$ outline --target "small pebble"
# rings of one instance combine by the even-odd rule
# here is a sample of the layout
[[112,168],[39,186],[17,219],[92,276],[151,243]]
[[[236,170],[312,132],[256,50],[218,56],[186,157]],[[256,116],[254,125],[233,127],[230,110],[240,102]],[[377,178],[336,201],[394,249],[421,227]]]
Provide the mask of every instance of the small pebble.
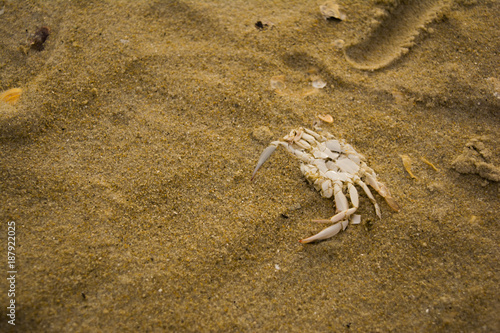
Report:
[[286,88],[285,79],[285,75],[278,75],[280,76],[275,76],[270,79],[270,84],[272,89],[278,90],[282,90]]
[[325,87],[328,84],[321,79],[319,78],[312,81],[312,85],[314,88],[321,89]]
[[335,48],[340,50],[344,48],[345,44],[345,41],[341,39],[337,39],[335,40],[334,40],[333,44]]

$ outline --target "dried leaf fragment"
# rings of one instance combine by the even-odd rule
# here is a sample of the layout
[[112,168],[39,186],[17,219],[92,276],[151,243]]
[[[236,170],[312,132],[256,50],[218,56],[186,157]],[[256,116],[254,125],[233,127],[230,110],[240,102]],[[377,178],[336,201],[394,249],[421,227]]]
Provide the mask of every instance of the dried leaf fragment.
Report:
[[411,169],[412,165],[412,161],[410,157],[407,155],[400,155],[400,156],[402,160],[403,165],[406,171],[407,171],[411,178],[416,179],[416,178],[412,172]]
[[424,157],[420,157],[421,160],[432,168],[436,171],[439,171],[433,164]]
[[0,100],[1,100],[10,104],[11,105],[15,105],[19,99],[22,93],[22,89],[20,88],[12,88],[1,93],[0,96]]

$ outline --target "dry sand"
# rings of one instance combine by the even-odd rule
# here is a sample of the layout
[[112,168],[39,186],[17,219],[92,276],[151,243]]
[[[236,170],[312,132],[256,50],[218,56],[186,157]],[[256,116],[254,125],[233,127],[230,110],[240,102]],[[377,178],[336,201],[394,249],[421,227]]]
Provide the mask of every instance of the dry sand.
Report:
[[[500,330],[499,233],[500,100],[498,96],[500,34],[500,2],[465,0],[452,2],[444,14],[425,22],[426,30],[410,33],[410,51],[375,72],[356,69],[346,59],[339,40],[360,60],[367,38],[391,45],[391,37],[373,36],[373,32],[400,33],[386,23],[402,21],[382,11],[396,6],[395,1],[339,1],[348,19],[336,22],[324,20],[319,10],[322,1],[72,1],[2,1],[0,20],[0,91],[18,87],[24,92],[16,106],[0,103],[0,228],[2,276],[7,276],[7,222],[16,222],[16,327],[7,324],[8,282],[2,277],[0,331],[33,332],[315,332],[491,332]],[[309,219],[330,217],[335,211],[331,200],[322,198],[301,176],[298,161],[283,150],[277,151],[252,183],[249,179],[258,157],[267,144],[299,126],[312,127],[318,114],[331,114],[335,122],[320,127],[353,144],[366,158],[403,208],[397,214],[378,196],[383,218],[378,220],[366,195],[361,198],[362,221],[329,240],[304,246],[297,241],[322,229]],[[42,52],[29,48],[27,37],[43,25],[52,29]],[[270,78],[284,74],[286,90],[273,91]],[[399,155],[409,155],[415,180],[405,171]],[[328,84],[322,89],[311,92],[311,80],[316,75]],[[380,55],[373,43],[366,59],[370,61]],[[412,20],[419,10],[404,10],[404,20]],[[407,41],[395,37],[392,45],[399,51]],[[436,166],[437,171],[422,161],[422,156]]]

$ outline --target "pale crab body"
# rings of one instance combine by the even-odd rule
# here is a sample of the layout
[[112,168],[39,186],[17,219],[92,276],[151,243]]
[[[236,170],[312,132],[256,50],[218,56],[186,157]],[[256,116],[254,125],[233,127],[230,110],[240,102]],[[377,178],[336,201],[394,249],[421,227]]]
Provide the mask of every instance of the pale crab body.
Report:
[[336,209],[336,214],[329,219],[313,220],[322,223],[335,223],[312,237],[300,240],[301,244],[328,238],[347,228],[349,221],[354,224],[360,223],[360,215],[354,215],[359,206],[359,197],[356,185],[362,189],[374,206],[377,217],[381,217],[380,208],[367,184],[379,193],[393,209],[397,211],[399,207],[384,184],[378,181],[375,172],[366,163],[365,157],[357,152],[353,147],[342,140],[337,140],[329,132],[322,135],[308,129],[301,128],[293,130],[281,140],[272,142],[262,153],[252,176],[252,180],[258,170],[280,144],[284,147],[301,161],[300,169],[305,177],[323,197],[329,198],[334,197]]

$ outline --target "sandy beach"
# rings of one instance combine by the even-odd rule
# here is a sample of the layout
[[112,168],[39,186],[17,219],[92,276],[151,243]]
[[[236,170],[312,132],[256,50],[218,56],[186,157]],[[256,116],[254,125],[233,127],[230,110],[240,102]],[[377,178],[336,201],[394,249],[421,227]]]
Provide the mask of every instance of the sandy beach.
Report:
[[[319,8],[326,1],[198,1],[17,1],[0,1],[0,92],[19,87],[22,91],[16,103],[0,99],[0,241],[1,245],[0,332],[500,332],[500,215],[500,2],[495,0],[417,1],[403,0],[337,1],[342,18],[326,17]],[[330,133],[357,148],[402,208],[394,212],[379,194],[374,194],[382,212],[379,220],[368,197],[360,189],[359,223],[327,240],[309,244],[297,242],[325,228],[311,219],[327,219],[336,213],[333,199],[323,198],[301,175],[300,162],[280,146],[251,182],[251,175],[263,149],[299,126]],[[332,115],[332,123],[319,120],[319,115]]]

